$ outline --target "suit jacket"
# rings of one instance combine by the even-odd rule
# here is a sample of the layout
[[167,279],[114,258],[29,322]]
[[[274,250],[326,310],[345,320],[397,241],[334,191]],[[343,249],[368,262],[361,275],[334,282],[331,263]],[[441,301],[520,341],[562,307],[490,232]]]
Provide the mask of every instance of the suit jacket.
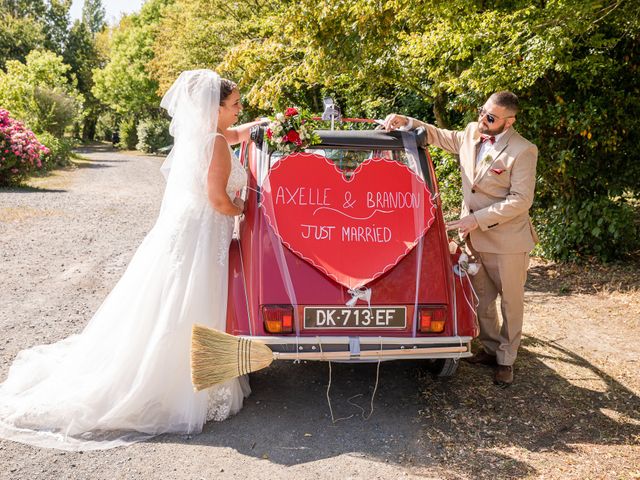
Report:
[[533,200],[536,177],[537,147],[511,128],[492,146],[487,155],[476,164],[476,159],[481,143],[476,121],[472,122],[462,131],[450,131],[427,125],[428,143],[458,155],[462,179],[463,196],[462,217],[472,213],[478,221],[479,227],[470,233],[472,246],[479,252],[498,253],[515,253],[530,252],[538,240],[529,215],[529,211]]

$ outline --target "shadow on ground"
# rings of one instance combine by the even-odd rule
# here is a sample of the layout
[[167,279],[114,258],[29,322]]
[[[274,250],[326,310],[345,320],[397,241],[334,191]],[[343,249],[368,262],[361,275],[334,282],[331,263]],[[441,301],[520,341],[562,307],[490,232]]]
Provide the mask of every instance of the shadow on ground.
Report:
[[[491,471],[491,476],[498,479],[521,478],[539,473],[526,459],[526,452],[573,451],[573,444],[636,445],[640,443],[640,397],[581,357],[553,343],[527,336],[524,340],[516,371],[516,384],[504,390],[492,385],[492,369],[462,363],[455,377],[442,381],[425,374],[421,362],[389,362],[381,364],[379,385],[371,418],[365,420],[376,378],[376,364],[351,365],[333,364],[330,396],[335,418],[347,418],[333,424],[327,402],[328,364],[310,362],[301,364],[279,363],[251,377],[253,392],[238,415],[224,422],[207,424],[202,434],[189,439],[172,436],[161,437],[156,441],[230,447],[243,454],[289,466],[347,454],[398,464],[405,468],[417,467],[479,478]],[[576,384],[575,378],[566,378],[547,365],[550,359],[577,368],[578,375],[590,377],[589,388]],[[508,447],[515,447],[521,453],[509,454]]]
[[64,193],[68,191],[64,189],[56,189],[37,187],[25,185],[19,186],[4,187],[0,186],[0,192],[11,193]]
[[543,262],[539,259],[534,259],[532,267],[528,271],[527,289],[536,292],[545,292],[557,295],[564,295],[573,293],[590,294],[595,294],[605,290],[614,290],[623,292],[640,290],[640,275],[636,272],[640,271],[640,258],[633,257],[623,262],[605,264],[597,262],[571,263],[563,263]]
[[85,154],[105,152],[117,152],[118,150],[112,144],[106,143],[90,143],[92,144],[81,145],[73,151],[80,154]]
[[101,160],[84,160],[81,162],[75,162],[74,164],[76,168],[81,169],[93,169],[112,168],[112,165],[108,165],[108,163],[112,163],[117,161],[109,160],[105,160],[99,159]]

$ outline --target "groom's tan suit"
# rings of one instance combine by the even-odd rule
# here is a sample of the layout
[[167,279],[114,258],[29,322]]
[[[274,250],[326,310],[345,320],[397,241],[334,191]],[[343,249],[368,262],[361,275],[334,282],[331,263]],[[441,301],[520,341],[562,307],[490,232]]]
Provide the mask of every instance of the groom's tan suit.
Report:
[[[503,365],[512,365],[515,361],[521,337],[523,317],[524,287],[529,260],[529,254],[537,240],[528,212],[533,200],[536,176],[537,147],[510,128],[493,144],[483,159],[477,158],[481,145],[480,134],[477,129],[477,122],[468,125],[464,131],[450,131],[427,125],[428,143],[458,155],[462,179],[463,199],[461,218],[473,213],[480,227],[472,231],[467,239],[471,252],[482,262],[482,267],[476,276],[472,277],[474,287],[479,297],[478,316],[480,324],[480,339],[486,351],[497,356],[497,363]],[[495,303],[498,293],[501,297],[502,327],[499,323]]]

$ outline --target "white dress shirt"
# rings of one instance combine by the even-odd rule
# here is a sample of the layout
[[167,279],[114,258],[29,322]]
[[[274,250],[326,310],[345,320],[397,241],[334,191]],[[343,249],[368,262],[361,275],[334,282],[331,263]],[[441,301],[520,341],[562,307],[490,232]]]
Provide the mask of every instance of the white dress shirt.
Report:
[[482,142],[476,160],[476,165],[479,165],[480,163],[491,150],[492,148],[500,139],[506,132],[506,130],[497,135],[494,135],[496,141],[492,144],[489,140]]

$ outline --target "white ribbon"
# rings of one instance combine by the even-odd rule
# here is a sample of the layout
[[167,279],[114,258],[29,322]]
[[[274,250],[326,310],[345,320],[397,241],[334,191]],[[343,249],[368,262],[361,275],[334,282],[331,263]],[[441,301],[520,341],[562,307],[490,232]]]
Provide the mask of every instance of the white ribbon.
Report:
[[372,291],[370,288],[366,288],[360,287],[362,288],[349,289],[348,293],[353,297],[345,303],[347,306],[351,307],[355,306],[359,299],[367,302],[369,308],[371,308],[370,302],[372,293]]
[[477,263],[469,263],[468,255],[464,252],[462,252],[458,260],[458,264],[454,266],[454,271],[459,277],[465,276],[465,272],[466,273],[473,276],[477,274],[481,266]]

